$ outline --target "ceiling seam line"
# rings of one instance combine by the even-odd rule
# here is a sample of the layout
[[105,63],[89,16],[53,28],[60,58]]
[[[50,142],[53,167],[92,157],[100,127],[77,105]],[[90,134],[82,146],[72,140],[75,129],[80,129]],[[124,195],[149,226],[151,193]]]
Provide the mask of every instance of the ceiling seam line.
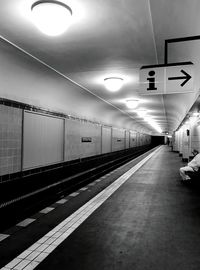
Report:
[[[51,66],[33,55],[20,47],[12,42],[1,35],[0,34],[0,39],[4,40],[6,42],[19,50],[23,53],[29,56],[38,62],[45,66],[59,75],[69,81],[73,84],[88,92],[92,95],[96,97],[114,108],[119,111],[123,114],[128,116],[130,118],[134,120],[137,124],[141,125],[139,122],[127,113],[113,105],[113,104],[107,101],[95,94],[85,87],[77,83],[71,79],[67,77],[67,76],[55,69]],[[143,127],[145,128],[142,124],[141,129]]]
[[[148,3],[150,18],[152,28],[153,40],[155,51],[156,61],[158,65],[158,56],[156,43],[155,38],[155,33],[153,23],[151,8],[150,0],[148,0]],[[167,115],[164,101],[164,97],[162,94],[162,102],[164,110],[165,118],[167,123],[168,131],[169,129],[169,124],[167,120]]]
[[151,9],[150,0],[148,0],[148,5],[150,17],[152,32],[153,36],[153,40],[155,52],[156,59],[157,65],[158,63],[158,56],[156,43],[155,38],[155,33],[153,25],[152,14]]
[[[169,132],[169,128],[168,115],[166,109],[165,103],[164,100],[164,95],[162,95],[162,100],[164,111],[165,117],[167,124],[167,128]],[[166,79],[166,67],[164,70],[164,76]],[[166,93],[166,84],[165,82],[164,89],[164,93]]]
[[162,100],[164,111],[165,116],[167,124],[168,132],[169,130],[169,125],[168,118],[168,114],[167,114],[164,100],[164,95],[162,95]]

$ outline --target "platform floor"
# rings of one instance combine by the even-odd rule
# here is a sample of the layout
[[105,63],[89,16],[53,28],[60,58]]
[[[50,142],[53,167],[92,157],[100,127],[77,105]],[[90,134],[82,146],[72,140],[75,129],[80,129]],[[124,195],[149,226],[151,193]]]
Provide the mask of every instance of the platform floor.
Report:
[[[77,228],[64,240],[54,249],[48,253],[45,259],[38,263],[26,266],[26,260],[17,263],[7,264],[2,269],[24,269],[53,270],[57,269],[84,270],[116,270],[120,269],[149,270],[178,270],[200,270],[200,189],[189,186],[181,183],[178,171],[179,167],[183,165],[180,158],[177,153],[171,152],[169,147],[163,145],[143,166],[134,173],[100,206]],[[42,228],[48,225],[48,215],[41,221],[40,225],[31,225],[25,230],[21,230],[21,240],[23,246],[23,250],[19,248],[16,252],[16,256],[29,246],[24,239],[32,235],[32,239],[37,240],[39,227],[41,232],[39,237],[42,237]],[[9,255],[9,246],[14,240],[19,242],[20,234],[12,236],[17,239],[4,240],[0,244],[0,254],[3,254],[2,258],[5,263]],[[68,204],[58,211],[61,211],[72,214],[73,205]],[[59,221],[57,213],[55,223]],[[49,231],[53,228],[49,224]],[[35,250],[35,257],[39,254]],[[13,246],[10,250],[13,254]]]

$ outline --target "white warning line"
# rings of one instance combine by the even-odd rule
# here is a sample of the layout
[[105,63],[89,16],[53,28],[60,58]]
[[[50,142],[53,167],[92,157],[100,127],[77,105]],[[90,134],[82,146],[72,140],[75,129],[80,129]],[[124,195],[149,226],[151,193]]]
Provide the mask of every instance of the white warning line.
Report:
[[79,192],[74,192],[68,195],[71,197],[75,197],[80,194],[79,193]]
[[7,269],[19,270],[20,269],[27,270],[31,270],[35,268],[41,262],[58,246],[75,230],[98,208],[123,184],[129,179],[132,174],[133,174],[151,158],[161,147],[159,147],[154,151],[142,160],[128,171],[121,176],[114,182],[98,194],[75,212],[50,231],[35,243],[22,253],[2,268],[0,270]]
[[67,200],[67,199],[61,199],[55,203],[59,204],[63,204],[68,201]]
[[28,218],[24,220],[17,224],[15,225],[17,226],[26,227],[27,226],[36,220],[37,219]]
[[43,209],[39,212],[45,214],[46,214],[50,212],[56,208],[51,207],[47,207]]
[[102,181],[100,180],[102,179],[98,179],[94,181],[97,182],[97,183]]
[[11,235],[5,234],[0,234],[0,241],[2,241]]
[[87,185],[89,186],[93,186],[97,183],[94,182],[89,184]]
[[80,191],[84,191],[88,189],[87,187],[84,187],[79,189]]

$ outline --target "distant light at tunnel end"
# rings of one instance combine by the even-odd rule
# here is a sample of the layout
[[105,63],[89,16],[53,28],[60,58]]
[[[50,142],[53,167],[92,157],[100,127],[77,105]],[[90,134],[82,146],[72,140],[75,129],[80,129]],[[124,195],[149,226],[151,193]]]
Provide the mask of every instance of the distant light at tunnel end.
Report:
[[59,1],[48,1],[45,0],[41,1],[36,1],[36,2],[32,4],[31,8],[33,21],[37,28],[43,33],[49,36],[56,36],[60,35],[66,31],[69,26],[71,22],[72,14],[72,10],[70,7],[63,3]]

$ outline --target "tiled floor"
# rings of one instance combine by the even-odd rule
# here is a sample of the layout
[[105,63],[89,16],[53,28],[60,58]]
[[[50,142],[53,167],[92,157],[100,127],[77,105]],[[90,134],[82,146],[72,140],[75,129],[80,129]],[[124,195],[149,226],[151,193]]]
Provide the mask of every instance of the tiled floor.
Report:
[[[159,149],[157,149],[120,177],[114,182],[106,188],[67,218],[32,245],[4,267],[1,269],[18,269],[16,270],[25,269],[23,270],[33,269],[42,261],[58,246],[75,230],[99,207],[124,183],[128,180],[128,178],[153,156]],[[27,219],[17,225],[19,226],[26,226],[35,220]],[[79,193],[75,192],[68,196],[76,197]]]

